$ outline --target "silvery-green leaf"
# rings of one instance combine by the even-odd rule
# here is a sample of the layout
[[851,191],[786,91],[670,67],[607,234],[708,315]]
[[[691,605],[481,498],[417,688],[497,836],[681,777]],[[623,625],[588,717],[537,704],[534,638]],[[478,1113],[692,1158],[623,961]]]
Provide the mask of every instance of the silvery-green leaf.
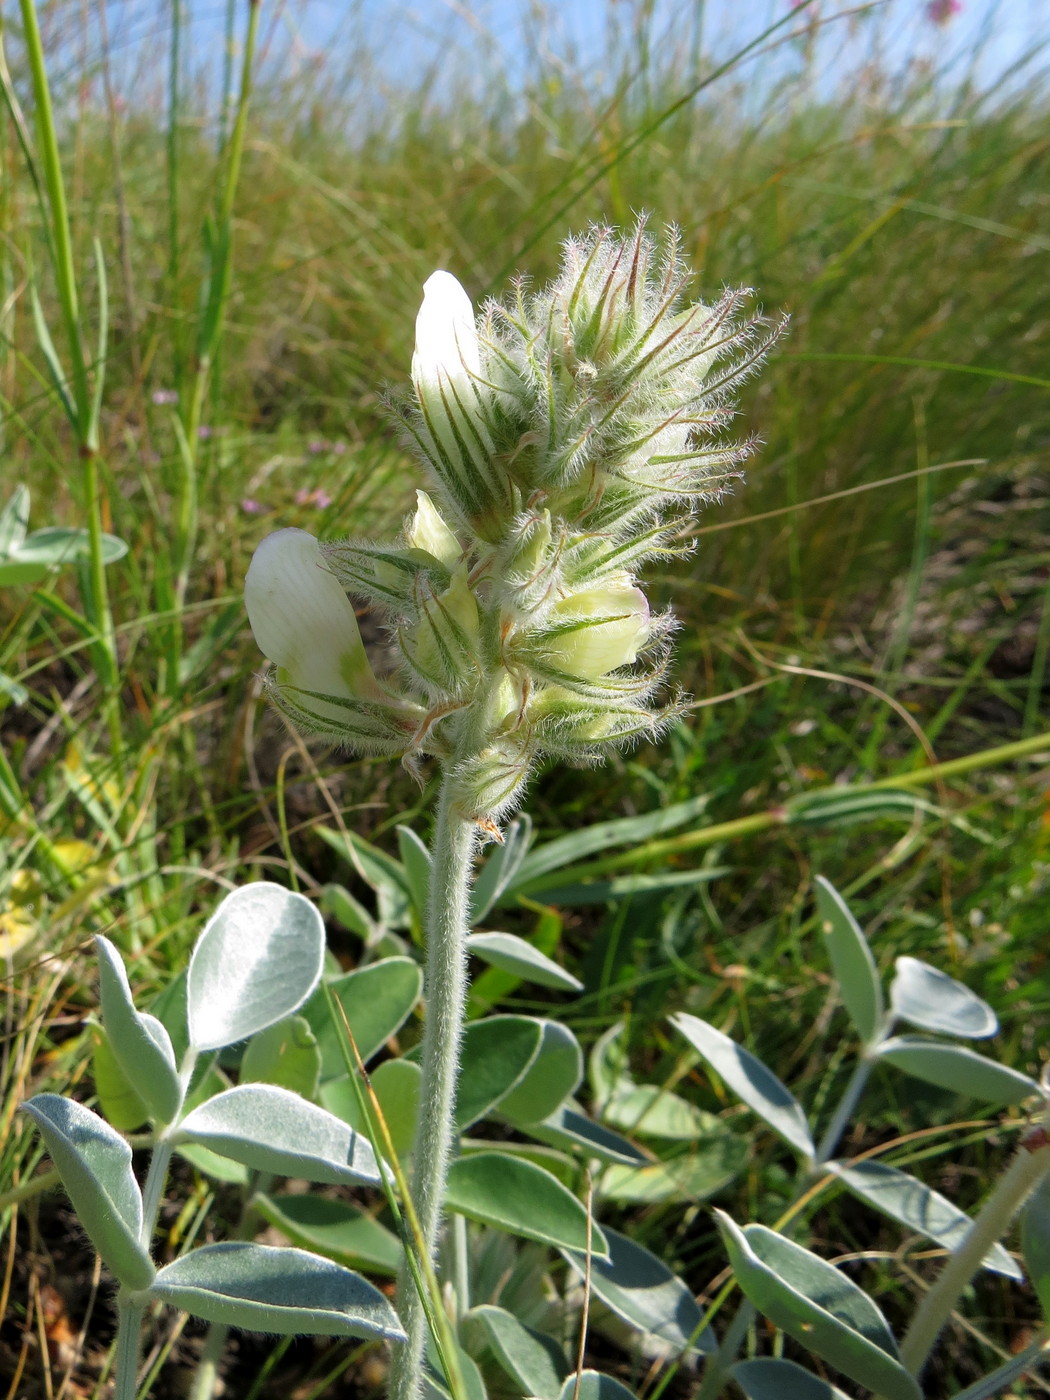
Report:
[[636,1167],[648,1165],[650,1160],[628,1139],[588,1118],[574,1101],[569,1100],[541,1123],[528,1125],[527,1131],[530,1136],[563,1149],[580,1151],[605,1163]]
[[316,1096],[319,1081],[321,1061],[316,1037],[303,1015],[296,1015],[278,1022],[253,1036],[247,1046],[241,1061],[240,1083],[258,1082],[274,1084],[311,1100]]
[[[29,690],[6,671],[0,670],[0,695],[6,695],[14,705],[21,706],[29,699]],[[0,585],[4,582],[4,570],[7,566],[0,562]]]
[[614,1092],[633,1083],[628,1070],[625,1023],[619,1022],[613,1025],[598,1038],[592,1047],[588,1064],[588,1074],[595,1101],[595,1112],[601,1113]]
[[412,829],[399,824],[397,831],[402,867],[415,910],[420,920],[425,919],[428,905],[431,870],[431,855],[425,844]]
[[[12,552],[15,560],[55,567],[86,561],[90,558],[90,533],[84,528],[46,527],[30,533]],[[103,533],[101,540],[102,563],[107,564],[118,561],[128,553],[128,546],[124,541],[110,534]]]
[[542,1039],[537,1053],[524,1076],[499,1103],[499,1114],[521,1127],[546,1120],[574,1092],[582,1077],[583,1067],[582,1052],[573,1033],[558,1022],[545,1020],[542,1024]]
[[881,985],[876,965],[866,938],[841,895],[825,878],[818,876],[816,880],[816,897],[821,929],[843,1002],[863,1041],[872,1042],[881,1030],[884,1012]]
[[370,947],[381,934],[381,927],[355,897],[341,885],[332,883],[323,887],[320,900],[320,908],[323,915],[339,924],[344,928],[359,935]]
[[210,1178],[246,1189],[251,1178],[251,1174],[246,1166],[220,1154],[201,1144],[184,1142],[176,1146],[176,1153],[191,1164],[199,1173]]
[[706,1199],[720,1191],[741,1173],[748,1160],[748,1144],[745,1138],[723,1126],[719,1136],[703,1139],[690,1151],[670,1159],[645,1164],[641,1167],[609,1166],[601,1175],[598,1191],[602,1199],[642,1204],[652,1204],[668,1201],[692,1201]]
[[344,858],[354,870],[375,892],[380,924],[390,928],[409,928],[412,893],[406,871],[401,863],[353,832],[342,832],[319,826],[314,828],[317,834]]
[[9,499],[0,513],[0,558],[9,555],[24,540],[27,531],[30,509],[30,489],[23,483],[19,483],[15,487]]
[[[419,1065],[403,1058],[395,1058],[383,1062],[370,1072],[371,1086],[377,1098],[395,1151],[399,1159],[412,1151],[418,1117],[422,1073]],[[355,1087],[349,1075],[326,1082],[321,1091],[321,1101],[324,1107],[348,1123],[359,1132],[366,1132],[366,1124]]]
[[564,1382],[559,1400],[635,1400],[634,1393],[618,1380],[606,1374],[591,1370],[583,1370],[579,1376],[579,1386],[575,1373],[570,1374]]
[[[452,1391],[444,1372],[432,1335],[427,1335],[425,1352],[427,1363],[424,1367],[420,1389],[420,1400],[452,1400]],[[454,1350],[463,1386],[459,1400],[487,1400],[487,1392],[479,1369],[471,1356],[470,1357],[453,1337],[450,1342]]]
[[[692,1346],[706,1352],[714,1350],[716,1343],[710,1328],[701,1330],[703,1313],[686,1284],[655,1255],[639,1244],[605,1225],[603,1230],[609,1249],[608,1260],[591,1258],[591,1290],[619,1317],[643,1333],[654,1336],[667,1343],[678,1353]],[[563,1249],[562,1254],[581,1278],[586,1277],[586,1260],[584,1255]]]
[[124,963],[115,946],[100,934],[95,940],[99,961],[102,1016],[110,1047],[121,1068],[157,1123],[164,1126],[175,1119],[181,1106],[182,1091],[170,1038],[162,1023],[151,1015],[139,1013],[135,1008]]
[[392,1307],[381,1292],[358,1275],[330,1261],[297,1248],[277,1248],[250,1243],[228,1242],[199,1247],[159,1270],[150,1290],[151,1297],[210,1321],[261,1332],[404,1339],[404,1332]]
[[143,1223],[141,1194],[131,1167],[132,1154],[128,1143],[99,1116],[77,1102],[52,1094],[38,1094],[21,1106],[36,1123],[82,1225],[105,1264],[124,1285],[134,1290],[148,1287],[154,1275],[153,1263],[139,1239]]
[[253,1208],[298,1246],[312,1250],[348,1267],[363,1268],[390,1276],[397,1275],[402,1260],[402,1246],[397,1236],[369,1214],[347,1201],[335,1200],[311,1192],[291,1194],[256,1194],[253,1198]]
[[120,1132],[131,1132],[147,1123],[149,1110],[136,1091],[129,1077],[125,1074],[111,1048],[105,1027],[89,1020],[87,1028],[92,1047],[92,1076],[102,1114],[109,1123]]
[[[367,1063],[402,1026],[418,1001],[422,990],[422,973],[417,963],[406,957],[390,957],[330,980],[328,987],[343,1010],[362,1061]],[[303,1010],[316,1036],[322,1059],[322,1081],[345,1076],[349,1069],[342,1047],[344,1028],[341,1021],[333,1022],[324,988],[320,988]]]
[[920,960],[909,957],[899,957],[896,961],[896,975],[891,987],[891,1007],[895,1016],[925,1030],[974,1039],[992,1036],[998,1031],[998,1020],[993,1010],[966,986]]
[[267,881],[241,887],[225,897],[207,924],[193,951],[187,977],[187,1005],[190,1042],[198,1052],[222,1048],[251,1036],[297,1011],[310,995],[320,979],[325,947],[324,925],[316,909],[306,898]]
[[564,1355],[553,1339],[524,1325],[512,1313],[501,1307],[487,1304],[473,1308],[464,1318],[468,1331],[472,1325],[481,1332],[488,1347],[503,1369],[520,1388],[521,1394],[543,1400],[558,1400],[563,1380],[568,1370]]
[[[827,1164],[852,1192],[886,1215],[913,1231],[952,1250],[958,1247],[973,1224],[971,1219],[944,1197],[909,1174],[887,1164],[875,1161],[863,1161],[855,1164],[833,1163]],[[1021,1282],[1024,1275],[1002,1245],[996,1244],[983,1259],[983,1267]]]
[[1024,1208],[1021,1219],[1021,1247],[1029,1277],[1038,1297],[1045,1318],[1050,1319],[1050,1181],[1044,1177]]
[[692,1015],[680,1013],[671,1018],[672,1023],[692,1044],[732,1091],[766,1122],[785,1142],[806,1158],[815,1158],[815,1149],[806,1117],[800,1105],[780,1081],[761,1061],[706,1022]]
[[581,991],[583,984],[551,959],[523,939],[513,934],[496,931],[471,934],[467,939],[468,950],[484,962],[511,973],[525,981],[562,990]]
[[464,1130],[496,1108],[524,1078],[538,1054],[544,1038],[544,1022],[535,1018],[516,1016],[492,1016],[466,1025],[462,1049],[462,1066],[456,1101],[456,1121],[460,1131]]
[[614,1091],[603,1109],[603,1119],[617,1128],[643,1136],[678,1141],[692,1140],[724,1131],[724,1126],[717,1116],[704,1112],[674,1093],[655,1085],[638,1085],[622,1083]]
[[187,1115],[178,1128],[179,1142],[196,1142],[259,1171],[331,1184],[363,1181],[375,1184],[382,1180],[370,1142],[338,1117],[286,1090],[266,1084],[243,1084],[209,1099]]
[[878,1047],[877,1054],[879,1059],[940,1088],[989,1103],[1004,1105],[1015,1104],[1041,1094],[1040,1086],[1031,1078],[967,1048],[911,1036],[891,1038]]
[[857,1382],[890,1400],[922,1400],[920,1387],[900,1362],[896,1341],[881,1311],[862,1290],[838,1270],[799,1245],[757,1224],[740,1230],[723,1211],[714,1212],[739,1286],[756,1309],[811,1351]]
[[732,1367],[730,1374],[743,1391],[748,1400],[850,1400],[841,1390],[792,1361],[780,1358],[757,1358],[740,1362]]
[[47,577],[49,570],[45,564],[34,562],[23,562],[16,559],[1,559],[0,564],[0,587],[22,586],[34,584]]
[[482,920],[501,899],[506,890],[511,886],[526,855],[532,837],[532,824],[528,814],[523,814],[509,823],[504,832],[502,844],[493,846],[478,872],[471,894],[469,923],[472,927]]
[[[521,1158],[498,1152],[479,1152],[455,1159],[449,1170],[445,1199],[445,1209],[525,1238],[560,1247],[583,1251],[587,1250],[588,1222],[586,1208],[556,1178],[542,1168]],[[590,1225],[591,1253],[605,1257],[607,1248],[603,1231],[592,1221]]]

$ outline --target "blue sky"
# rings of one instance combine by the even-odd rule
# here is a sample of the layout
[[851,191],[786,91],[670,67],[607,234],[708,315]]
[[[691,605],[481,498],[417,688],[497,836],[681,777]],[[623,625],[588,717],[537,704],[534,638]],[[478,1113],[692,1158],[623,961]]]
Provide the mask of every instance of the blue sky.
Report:
[[[352,74],[363,52],[370,54],[369,79],[375,90],[416,84],[423,73],[457,71],[456,82],[496,70],[513,86],[536,54],[542,52],[545,71],[592,72],[600,89],[610,32],[617,31],[628,52],[634,42],[631,19],[644,7],[651,11],[648,38],[656,54],[694,55],[699,44],[707,61],[722,61],[792,10],[790,0],[653,0],[522,0],[262,0],[263,30],[276,71],[319,65],[322,72]],[[1050,0],[962,0],[962,11],[942,27],[927,18],[928,0],[815,0],[781,29],[771,51],[750,59],[745,76],[757,91],[808,61],[811,79],[824,96],[833,94],[863,64],[877,56],[885,71],[900,72],[908,62],[926,62],[952,81],[974,67],[980,82],[992,86],[1028,53],[1050,45]],[[163,81],[171,0],[108,0],[109,23],[122,80],[141,90],[146,72],[155,92]],[[206,85],[216,92],[222,63],[224,0],[181,0],[188,22],[186,50],[191,70],[208,74]],[[78,45],[72,34],[84,11],[71,2],[66,11],[71,51]],[[810,50],[801,41],[811,21],[817,21]],[[236,0],[241,25],[247,0]]]

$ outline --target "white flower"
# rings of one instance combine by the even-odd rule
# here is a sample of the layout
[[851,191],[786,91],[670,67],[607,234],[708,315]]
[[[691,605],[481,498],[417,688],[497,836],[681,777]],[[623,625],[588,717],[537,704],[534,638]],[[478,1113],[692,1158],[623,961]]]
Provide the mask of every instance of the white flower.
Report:
[[439,269],[424,283],[424,298],[416,320],[416,342],[412,365],[412,376],[417,388],[441,387],[443,383],[458,387],[471,382],[471,377],[481,375],[480,349],[472,304],[465,290],[452,274]]
[[[289,528],[267,535],[255,552],[245,580],[245,601],[251,627],[260,650],[277,666],[277,684],[342,699],[378,699],[382,697],[365,652],[353,608],[341,585],[325,566],[318,541],[304,530]],[[320,717],[337,720],[344,716],[345,708],[313,698],[303,703]]]

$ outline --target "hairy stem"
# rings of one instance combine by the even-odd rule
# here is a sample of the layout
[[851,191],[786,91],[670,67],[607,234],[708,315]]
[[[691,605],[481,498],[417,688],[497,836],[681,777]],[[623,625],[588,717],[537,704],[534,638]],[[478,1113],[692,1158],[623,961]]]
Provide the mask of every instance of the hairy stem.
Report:
[[114,1400],[136,1400],[138,1372],[141,1347],[140,1336],[145,1309],[142,1304],[123,1301],[118,1304],[118,1330],[116,1342]]
[[[441,1207],[454,1131],[454,1110],[467,987],[466,946],[469,889],[476,840],[475,825],[452,811],[451,778],[444,777],[434,842],[427,935],[426,978],[426,1019],[422,1057],[421,1108],[413,1159],[413,1198],[429,1260],[433,1261],[441,1222]],[[426,1312],[409,1271],[403,1268],[398,1288],[398,1311],[408,1339],[395,1353],[391,1373],[392,1400],[416,1400],[420,1388]]]
[[1004,1235],[1012,1220],[1040,1181],[1050,1170],[1050,1146],[1042,1146],[1033,1151],[1022,1145],[1008,1169],[1000,1179],[958,1248],[951,1255],[936,1283],[924,1297],[901,1345],[901,1362],[918,1378],[943,1327],[988,1251]]

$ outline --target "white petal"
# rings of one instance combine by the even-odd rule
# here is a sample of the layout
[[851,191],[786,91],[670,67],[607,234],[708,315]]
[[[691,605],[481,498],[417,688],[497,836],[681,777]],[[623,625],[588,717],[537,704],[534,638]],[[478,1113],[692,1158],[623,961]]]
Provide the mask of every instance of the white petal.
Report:
[[416,321],[416,341],[411,374],[418,385],[438,382],[442,376],[455,383],[480,375],[480,351],[472,304],[465,290],[453,275],[445,271],[436,271],[424,285],[424,297]]
[[[256,549],[245,580],[245,601],[251,627],[260,650],[279,667],[278,681],[304,689],[347,698],[373,697],[378,690],[366,656],[351,603],[336,578],[325,568],[318,541],[306,531],[289,528],[268,535]],[[320,709],[320,702],[312,702],[312,708]]]

